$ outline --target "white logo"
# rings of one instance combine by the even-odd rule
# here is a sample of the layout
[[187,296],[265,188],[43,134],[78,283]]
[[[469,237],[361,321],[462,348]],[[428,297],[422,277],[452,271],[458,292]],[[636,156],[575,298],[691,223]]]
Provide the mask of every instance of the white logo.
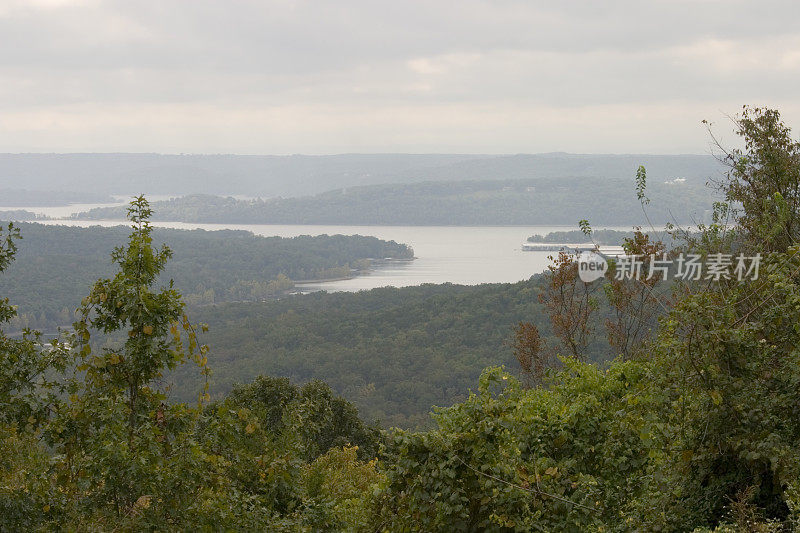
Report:
[[586,283],[590,283],[604,276],[608,268],[608,264],[604,257],[597,253],[589,251],[584,251],[579,254],[578,259],[578,273],[581,280]]

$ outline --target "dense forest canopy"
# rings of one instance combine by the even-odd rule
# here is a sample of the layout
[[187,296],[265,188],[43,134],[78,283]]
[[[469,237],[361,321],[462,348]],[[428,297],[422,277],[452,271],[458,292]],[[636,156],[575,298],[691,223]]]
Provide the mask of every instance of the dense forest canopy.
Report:
[[[434,285],[400,288],[389,287],[356,293],[318,293],[294,296],[265,304],[225,304],[198,309],[194,316],[211,326],[204,340],[214,347],[215,371],[211,378],[213,395],[225,395],[235,383],[246,383],[252,375],[264,374],[286,376],[297,382],[320,378],[356,404],[365,420],[379,420],[383,426],[417,427],[431,425],[429,414],[431,405],[447,406],[464,399],[484,367],[494,364],[511,364],[515,361],[509,343],[514,326],[522,320],[535,321],[545,333],[549,331],[547,314],[536,296],[542,289],[542,279],[536,278],[514,284],[493,284],[477,286]],[[183,372],[176,379],[175,398],[186,400],[194,396],[200,382]],[[591,356],[603,357],[596,349]]]

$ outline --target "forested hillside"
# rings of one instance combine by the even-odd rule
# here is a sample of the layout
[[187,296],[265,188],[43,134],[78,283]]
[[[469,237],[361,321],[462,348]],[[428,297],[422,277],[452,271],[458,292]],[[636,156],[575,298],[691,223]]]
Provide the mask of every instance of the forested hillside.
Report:
[[[571,225],[582,219],[588,219],[599,225],[622,225],[643,224],[646,220],[628,179],[570,178],[548,178],[542,179],[436,182],[351,187],[308,197],[261,200],[240,200],[213,196],[195,195],[153,203],[154,220],[221,223],[425,225]],[[714,196],[703,180],[652,184],[650,191],[653,207],[648,213],[650,222],[662,224],[669,222],[690,223],[706,219]],[[124,217],[124,208],[97,208],[77,216],[88,219],[120,219]]]
[[[196,310],[195,317],[210,326],[204,338],[213,348],[214,372],[211,379],[214,395],[225,395],[234,383],[246,383],[255,374],[287,376],[297,383],[320,378],[357,405],[365,420],[379,420],[383,426],[417,427],[431,424],[429,412],[432,405],[447,406],[464,399],[484,367],[496,364],[512,365],[514,358],[510,344],[515,326],[521,321],[533,321],[549,336],[549,317],[537,297],[544,286],[539,276],[525,282],[476,286],[434,285],[400,288],[383,288],[357,293],[318,293],[294,296],[276,302],[217,305]],[[198,387],[198,381],[180,373],[175,390],[176,397],[185,400],[193,397]],[[600,356],[596,342],[590,350],[592,356]]]
[[[413,258],[413,251],[401,244],[364,236],[303,236],[292,238],[262,237],[243,231],[177,230],[158,228],[154,232],[155,243],[169,242],[174,256],[160,278],[163,282],[173,278],[188,304],[204,304],[228,301],[258,301],[284,294],[293,288],[293,281],[308,279],[335,278],[354,275],[353,269],[368,269],[375,260]],[[11,323],[12,328],[33,327],[51,330],[57,325],[68,326],[74,319],[72,313],[92,281],[108,273],[112,267],[107,254],[127,236],[129,228],[122,226],[107,228],[99,227],[81,228],[30,223],[19,223],[23,241],[16,260],[0,280],[0,293],[7,295],[19,306],[17,318]]]
[[[723,201],[713,206],[713,220],[690,233],[673,231],[676,246],[667,250],[665,244],[637,230],[622,245],[628,260],[612,259],[597,279],[583,280],[577,255],[559,252],[547,272],[525,283],[472,287],[432,286],[405,290],[384,289],[358,295],[319,295],[263,303],[208,305],[194,315],[172,284],[161,284],[171,249],[159,246],[149,221],[152,213],[143,196],[130,203],[130,224],[111,253],[111,269],[83,291],[73,329],[48,342],[39,332],[26,331],[20,338],[0,330],[0,531],[690,532],[785,533],[800,529],[800,146],[775,110],[745,107],[735,121],[744,148],[729,151]],[[423,430],[382,429],[361,419],[355,407],[321,380],[302,384],[278,376],[257,375],[265,366],[301,381],[325,372],[366,409],[391,410],[393,400],[412,400],[406,417],[399,422],[419,422],[417,399],[464,395],[461,383],[486,364],[470,393],[449,407],[434,410],[432,426]],[[624,265],[636,255],[647,269],[658,259],[681,262],[682,253],[698,257],[706,276],[668,279],[668,268],[646,277],[627,275]],[[4,276],[26,243],[13,223],[0,228],[0,274]],[[636,172],[636,192],[642,208],[649,209],[648,175],[644,166]],[[228,389],[222,379],[238,364],[251,365],[246,382]],[[750,270],[721,275],[735,253],[750,258]],[[0,299],[0,324],[5,326],[17,312],[7,299]],[[525,315],[510,333],[507,351],[498,346],[504,326]]]

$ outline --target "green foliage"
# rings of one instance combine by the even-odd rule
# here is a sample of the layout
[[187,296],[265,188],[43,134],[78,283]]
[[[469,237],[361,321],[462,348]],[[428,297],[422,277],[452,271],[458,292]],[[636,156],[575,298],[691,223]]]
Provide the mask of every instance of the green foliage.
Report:
[[[516,364],[509,341],[515,326],[522,320],[534,322],[546,340],[553,341],[552,331],[547,315],[537,297],[542,288],[541,276],[513,284],[490,284],[479,286],[430,285],[402,288],[384,288],[356,293],[321,293],[293,296],[270,303],[228,304],[198,309],[194,316],[209,325],[208,341],[214,348],[214,373],[211,380],[213,398],[221,398],[238,382],[246,382],[258,374],[286,376],[298,383],[320,378],[359,407],[359,412],[368,420],[379,420],[384,427],[395,426],[410,428],[430,425],[429,411],[432,405],[445,406],[464,399],[484,368],[493,364]],[[177,398],[189,400],[199,385],[199,381],[179,370],[175,377]],[[594,336],[586,353],[595,362],[606,355],[599,350],[605,340]]]
[[[569,363],[567,370],[555,375],[549,389],[521,389],[511,378],[494,371],[483,376],[478,394],[437,415],[438,430],[417,434],[397,433],[387,448],[387,484],[381,494],[380,521],[392,530],[443,530],[644,531],[788,531],[797,529],[800,425],[795,414],[800,401],[800,247],[796,246],[794,193],[800,186],[796,146],[774,112],[756,109],[740,121],[748,152],[740,155],[727,190],[729,203],[742,202],[742,213],[716,206],[713,222],[688,239],[683,250],[702,255],[741,250],[764,253],[760,278],[676,284],[671,310],[661,319],[657,337],[646,342],[634,360],[612,364],[606,372]],[[539,484],[528,482],[532,469]],[[639,175],[643,200],[644,175]]]
[[643,206],[650,203],[650,199],[646,195],[647,182],[646,171],[645,167],[640,165],[637,170],[636,175],[636,188],[637,198]]
[[[191,359],[201,367],[201,381],[208,378],[206,354],[184,312],[184,303],[173,285],[156,289],[171,251],[154,246],[147,202],[141,197],[131,205],[132,230],[127,245],[113,251],[118,273],[95,283],[83,303],[71,342],[43,350],[34,334],[12,341],[0,332],[0,381],[0,447],[0,530],[50,530],[487,531],[621,531],[773,532],[797,530],[800,525],[800,322],[800,247],[795,243],[797,211],[793,195],[800,186],[795,145],[774,111],[754,110],[739,121],[748,149],[737,157],[726,205],[715,205],[713,221],[683,243],[684,250],[701,255],[765,248],[759,278],[675,283],[669,310],[660,317],[656,336],[643,338],[629,355],[602,366],[564,358],[562,369],[544,371],[537,388],[527,388],[500,367],[491,366],[480,375],[477,391],[452,406],[435,410],[433,430],[381,432],[360,422],[355,408],[313,377],[314,372],[329,373],[338,389],[362,390],[362,402],[388,406],[387,398],[423,398],[439,387],[451,400],[471,371],[501,352],[480,339],[498,340],[504,319],[514,323],[543,317],[535,297],[549,279],[473,288],[447,286],[381,290],[357,295],[314,295],[271,304],[238,304],[205,310],[220,318],[218,339],[234,347],[219,360],[233,367],[252,356],[255,368],[272,364],[306,384],[299,388],[286,378],[261,377],[206,406],[204,391],[196,408],[168,401],[164,373]],[[11,225],[0,240],[0,271],[15,257],[17,233]],[[638,234],[624,243],[629,252],[659,245]],[[13,318],[14,310],[6,299],[0,305],[1,320]],[[530,346],[538,345],[540,323],[530,327]],[[413,376],[398,387],[390,394],[396,376]],[[58,358],[70,351],[75,364],[67,366]],[[249,330],[259,341],[236,342]],[[425,345],[442,351],[414,351]]]
[[726,160],[730,167],[726,182],[722,186],[728,201],[739,208],[735,214],[743,235],[748,239],[750,245],[762,251],[785,251],[787,247],[797,243],[800,236],[800,143],[792,138],[790,128],[783,123],[777,110],[765,108],[752,108],[745,106],[741,115],[736,121],[738,134],[745,142],[745,150],[733,150],[727,154]]
[[[172,252],[167,247],[153,248],[148,204],[142,196],[131,202],[129,214],[133,227],[127,246],[116,248],[111,256],[119,269],[114,278],[97,280],[79,310],[79,319],[74,325],[76,350],[75,375],[67,383],[68,399],[60,405],[47,431],[48,440],[55,452],[53,467],[61,489],[72,498],[70,502],[79,513],[97,513],[97,517],[136,517],[157,527],[164,527],[179,517],[192,495],[192,487],[201,478],[204,456],[192,435],[198,411],[181,404],[166,404],[166,389],[159,383],[164,371],[192,358],[207,375],[206,346],[198,346],[194,328],[183,313],[184,305],[178,292],[170,286],[156,290],[155,284]],[[123,333],[124,340],[114,341],[99,349],[90,342],[92,329],[108,335]]]
[[[690,295],[681,299],[664,322],[655,350],[657,370],[652,377],[652,388],[662,401],[660,415],[666,429],[661,435],[661,449],[666,452],[651,473],[652,485],[646,505],[652,520],[647,523],[650,528],[682,529],[717,522],[725,516],[730,502],[753,486],[748,502],[767,518],[786,520],[790,511],[784,491],[800,475],[800,457],[796,444],[800,438],[800,423],[791,415],[800,401],[800,331],[796,326],[800,321],[800,301],[797,296],[800,255],[794,248],[788,254],[771,254],[766,261],[767,278],[753,283],[739,283]],[[763,295],[769,295],[769,304],[762,300]]]
[[588,225],[588,221],[581,220],[581,229],[577,230],[551,232],[544,235],[533,235],[527,238],[527,242],[544,243],[571,244],[583,244],[587,242],[593,242],[600,245],[621,245],[623,239],[633,237],[634,231],[626,231],[602,229],[593,229]]
[[316,500],[318,509],[323,510],[322,519],[314,522],[315,530],[344,531],[369,531],[375,529],[372,520],[371,495],[378,490],[384,479],[383,474],[376,469],[377,459],[365,462],[358,460],[360,448],[354,447],[333,448],[303,468],[303,484],[308,497]]
[[[318,381],[298,388],[285,379],[258,378],[252,385],[238,386],[229,398],[212,406],[203,406],[204,390],[196,407],[170,402],[163,373],[192,359],[207,378],[207,348],[198,344],[195,328],[187,319],[180,294],[171,285],[155,288],[172,252],[166,246],[154,247],[148,203],[141,197],[132,202],[129,214],[133,227],[126,245],[115,249],[111,256],[119,270],[112,278],[98,279],[82,303],[73,334],[67,335],[74,361],[69,365],[41,367],[63,376],[64,397],[44,394],[42,382],[32,383],[17,359],[8,361],[15,373],[1,376],[9,387],[0,406],[0,440],[4,449],[14,450],[0,458],[0,530],[40,529],[95,530],[206,530],[337,531],[365,526],[369,502],[361,497],[378,479],[374,458],[379,444],[379,430],[363,425],[355,408]],[[32,362],[47,365],[50,352],[67,353],[69,346],[42,352],[26,340]],[[12,259],[15,235],[13,229],[0,252],[3,267]],[[10,342],[3,336],[0,353],[7,361]],[[93,331],[103,335],[102,346],[92,339]],[[27,415],[42,412],[38,419]]]
[[[365,489],[378,481],[374,458],[378,444],[378,430],[364,426],[353,407],[342,399],[332,395],[328,387],[318,382],[298,388],[285,379],[260,376],[251,384],[237,387],[227,399],[208,408],[198,429],[198,436],[213,459],[213,468],[221,478],[224,489],[213,496],[233,508],[229,511],[221,507],[206,509],[208,526],[215,529],[226,523],[235,528],[247,527],[248,522],[227,514],[238,510],[260,527],[315,531],[341,531],[363,526],[369,501],[363,498]],[[238,495],[231,502],[229,495]]]
[[259,376],[251,384],[235,386],[222,405],[227,408],[247,408],[258,420],[259,424],[274,434],[287,433],[298,437],[302,451],[301,455],[307,460],[313,460],[328,450],[345,446],[357,446],[361,458],[374,457],[377,453],[379,430],[374,427],[368,427],[359,419],[357,411],[352,404],[335,395],[328,385],[316,379],[300,387],[294,385],[286,378]]
[[567,368],[555,377],[552,388],[525,389],[512,377],[499,369],[488,369],[481,377],[478,391],[461,404],[437,412],[438,429],[427,433],[394,433],[385,454],[387,482],[379,496],[380,521],[391,531],[577,531],[598,530],[602,524],[622,520],[623,510],[640,490],[636,475],[648,461],[645,429],[638,415],[640,404],[632,406],[631,384],[643,371],[634,363],[615,363],[606,373],[589,364],[567,361]]
[[[57,385],[46,375],[50,369],[63,369],[66,362],[64,347],[55,341],[43,347],[41,336],[38,332],[27,330],[23,332],[22,338],[16,339],[9,338],[0,330],[0,425],[29,425],[39,423],[45,416],[49,405],[54,399],[53,395],[58,392]],[[4,273],[14,259],[17,251],[16,241],[21,238],[19,229],[10,222],[6,228],[0,228],[0,274]],[[16,308],[10,305],[8,297],[0,299],[0,328],[16,316]]]

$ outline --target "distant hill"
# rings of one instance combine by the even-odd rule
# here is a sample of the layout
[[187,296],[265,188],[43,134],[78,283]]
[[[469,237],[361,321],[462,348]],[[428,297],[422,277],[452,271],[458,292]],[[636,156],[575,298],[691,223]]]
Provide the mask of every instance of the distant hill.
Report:
[[[153,203],[154,220],[202,223],[277,224],[450,225],[573,225],[585,218],[595,225],[633,225],[647,222],[635,193],[633,179],[569,178],[516,179],[515,180],[447,181],[365,186],[340,189],[308,197],[262,200],[238,200],[231,197],[195,195]],[[652,201],[647,211],[651,222],[660,224],[667,222],[689,223],[705,219],[714,199],[713,191],[698,180],[666,183],[651,179],[647,192]],[[124,207],[94,209],[77,217],[86,219],[122,219],[125,215]]]
[[352,154],[320,156],[173,155],[121,154],[0,154],[0,188],[18,188],[22,183],[30,190],[66,190],[82,194],[114,194],[185,195],[189,194],[236,195],[263,197],[311,195],[334,189],[366,185],[431,181],[562,178],[629,178],[640,164],[644,164],[653,180],[660,181],[683,178],[693,182],[702,182],[721,173],[720,166],[713,157],[704,155],[588,155],[557,153],[527,155],[391,154]]

